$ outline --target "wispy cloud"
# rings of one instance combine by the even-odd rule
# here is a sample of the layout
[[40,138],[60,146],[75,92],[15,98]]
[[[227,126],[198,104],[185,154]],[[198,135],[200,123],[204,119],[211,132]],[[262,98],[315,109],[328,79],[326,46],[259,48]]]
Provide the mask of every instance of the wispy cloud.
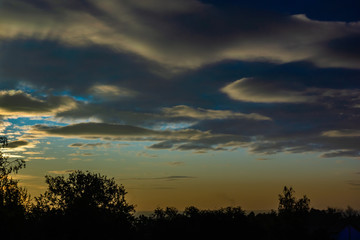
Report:
[[75,170],[51,170],[53,171],[48,171],[48,173],[60,175],[65,174],[73,173]]
[[175,161],[171,162],[167,162],[168,165],[173,166],[181,166],[185,165],[185,162],[179,161]]
[[173,181],[186,180],[191,179],[195,179],[196,177],[191,176],[179,175],[175,175],[173,176],[157,177],[151,177],[137,178],[133,178],[121,179],[124,180],[156,180]]
[[332,130],[326,131],[322,133],[323,136],[332,137],[360,137],[360,130],[354,129],[343,129],[341,130]]
[[348,183],[348,184],[355,187],[360,187],[360,181],[352,180],[350,180],[346,182]]
[[[59,2],[47,2],[48,9],[57,9],[56,14],[53,10],[43,14],[44,9],[35,3],[26,3],[19,0],[3,1],[0,13],[1,27],[0,38],[13,39],[18,37],[54,40],[73,46],[86,46],[93,44],[107,47],[120,52],[125,51],[172,68],[197,68],[206,64],[232,59],[247,61],[253,61],[259,59],[270,61],[290,62],[304,60],[309,60],[320,66],[329,67],[336,67],[359,68],[359,61],[355,60],[345,49],[337,48],[338,39],[343,39],[357,32],[360,24],[355,23],[315,21],[310,19],[304,15],[296,15],[290,16],[272,13],[272,14],[246,9],[240,9],[236,12],[225,12],[195,0],[185,2],[178,0],[174,0],[164,6],[164,1],[156,0],[146,4],[135,1],[116,1],[112,0],[104,2],[89,0],[84,4],[80,4],[75,8],[70,4]],[[191,16],[192,24],[188,24],[184,16]],[[183,29],[187,29],[188,34],[183,34]],[[205,22],[208,28],[201,27]],[[252,30],[261,28],[262,32]],[[62,21],[57,21],[61,17]]]
[[207,119],[232,119],[243,118],[255,120],[271,120],[271,118],[254,113],[247,114],[236,112],[235,112],[228,110],[217,110],[198,108],[194,108],[187,106],[183,105],[179,105],[169,108],[163,108],[162,110],[166,118],[167,117],[190,118],[202,120]]
[[42,179],[42,177],[33,175],[15,174],[12,176],[14,179],[21,180],[29,181],[34,180],[38,180]]
[[152,158],[156,158],[159,156],[155,154],[151,154],[147,152],[141,151],[143,152],[139,152],[135,155],[138,157],[143,157]]
[[54,160],[58,158],[54,157],[50,157],[41,156],[37,157],[28,157],[25,159],[32,160]]
[[320,155],[320,157],[324,158],[341,157],[360,158],[360,151],[358,150],[338,150],[334,151],[326,152]]
[[127,97],[133,97],[137,95],[138,94],[136,91],[121,87],[114,85],[97,84],[88,89],[89,93],[101,98],[110,100],[113,99],[117,99]]
[[334,98],[339,99],[350,98],[353,100],[359,100],[360,89],[334,89],[313,87],[309,88],[305,86],[301,88],[299,86],[287,84],[279,84],[279,82],[266,80],[267,79],[246,78],[242,78],[226,85],[220,91],[228,95],[231,99],[248,102],[267,103],[310,103],[317,102],[321,103],[325,99]]
[[107,148],[111,146],[111,143],[104,143],[100,142],[94,143],[82,143],[78,142],[80,143],[73,143],[67,146],[69,147],[83,149],[81,150],[93,149],[97,147],[102,147]]

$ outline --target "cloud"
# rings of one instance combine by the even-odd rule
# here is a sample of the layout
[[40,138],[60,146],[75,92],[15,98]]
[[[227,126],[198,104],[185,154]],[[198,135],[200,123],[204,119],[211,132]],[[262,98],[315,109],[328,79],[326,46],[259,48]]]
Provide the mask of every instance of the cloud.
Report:
[[28,152],[23,152],[23,154],[30,155],[34,155],[43,154],[43,152],[39,152],[27,151]]
[[135,155],[138,157],[142,157],[153,158],[157,158],[158,156],[159,155],[151,154],[150,154],[146,152],[142,151],[143,152],[139,152]]
[[[323,152],[325,157],[354,152],[359,149],[356,141],[360,111],[356,106],[360,105],[358,44],[359,34],[359,23],[330,22],[313,20],[303,15],[288,15],[238,8],[222,9],[193,0],[152,1],[102,1],[88,0],[67,2],[63,1],[37,1],[3,0],[0,12],[0,71],[2,89],[22,89],[22,91],[6,90],[0,94],[1,104],[0,115],[17,116],[53,116],[56,120],[72,123],[66,126],[35,125],[29,132],[40,137],[56,136],[72,138],[155,142],[147,149],[183,150],[200,152],[246,148],[253,154],[270,154],[280,152]],[[79,148],[93,148],[82,144]],[[90,123],[72,124],[90,120]]]
[[[123,141],[154,141],[158,142],[146,148],[150,149],[158,149],[162,145],[161,149],[188,150],[225,150],[221,147],[218,147],[219,144],[226,144],[235,140],[241,141],[242,137],[228,134],[213,134],[208,131],[201,131],[194,129],[170,130],[161,131],[142,128],[128,125],[101,123],[80,123],[78,124],[72,124],[65,126],[53,126],[37,125],[33,126],[30,132],[39,137],[52,137],[50,136],[92,139],[97,139]],[[80,143],[74,143],[69,145],[69,147],[77,147],[82,149],[86,149],[98,146],[103,146],[106,144],[100,143],[88,144]],[[140,156],[154,156],[143,152]],[[167,146],[163,143],[167,141]]]
[[144,58],[172,68],[197,68],[206,64],[228,60],[254,61],[260,59],[273,62],[290,62],[302,60],[311,61],[320,67],[334,67],[359,68],[359,58],[354,54],[350,54],[349,48],[342,48],[346,43],[352,46],[356,46],[356,41],[359,31],[359,23],[331,22],[311,20],[304,15],[286,15],[253,10],[239,7],[227,11],[193,0],[185,2],[178,0],[172,0],[170,4],[160,0],[153,0],[146,3],[139,1],[101,1],[89,0],[73,3],[69,3],[61,1],[44,1],[40,4],[18,0],[4,0],[0,12],[0,38],[6,39],[27,38],[33,38],[41,40],[54,40],[66,45],[82,47],[92,45],[106,46],[117,52],[127,52],[138,55]]
[[54,160],[57,158],[55,157],[46,157],[40,156],[42,157],[27,157],[28,160]]
[[268,80],[259,78],[242,78],[226,85],[220,89],[221,92],[227,94],[229,98],[239,101],[262,103],[311,103],[320,102],[324,100],[335,99],[340,100],[349,99],[352,101],[359,101],[360,89],[337,89],[313,87],[301,86],[303,84],[300,80],[292,84],[294,85],[277,80],[272,79]]
[[[30,133],[40,137],[51,136],[55,136],[77,138],[82,138],[95,139],[100,138],[106,140],[118,140],[141,141],[158,141],[167,139],[181,141],[197,140],[211,138],[212,134],[209,132],[204,132],[193,129],[188,129],[173,131],[168,130],[162,131],[153,130],[135,126],[119,124],[86,122],[84,123],[70,124],[66,126],[58,126],[36,125],[32,126]],[[83,147],[83,143],[73,143],[71,147]]]
[[25,152],[29,149],[35,148],[36,146],[39,142],[35,140],[29,141],[22,137],[20,139],[12,141],[9,141],[7,146],[5,147],[4,152],[21,152],[26,154]]
[[89,93],[101,98],[112,100],[110,99],[115,99],[127,97],[133,97],[137,95],[138,93],[132,90],[114,85],[96,84],[89,89]]
[[350,180],[346,182],[348,183],[348,184],[355,187],[360,187],[360,181],[352,180]]
[[48,173],[60,175],[65,174],[73,173],[75,170],[51,170],[53,171],[48,171]]
[[173,175],[175,176],[158,177],[141,178],[136,178],[124,179],[127,180],[159,180],[172,181],[185,180],[189,179],[193,179],[197,178],[193,176],[177,175]]
[[68,155],[71,156],[84,156],[89,157],[87,156],[92,156],[95,154],[91,153],[72,153]]
[[7,146],[7,148],[17,148],[26,146],[30,144],[30,142],[26,140],[18,140],[10,142]]
[[24,156],[20,155],[10,154],[6,154],[6,157],[13,158],[24,158]]
[[42,178],[38,176],[29,175],[19,174],[15,174],[11,177],[17,180],[38,180]]
[[94,149],[96,147],[104,147],[106,148],[111,146],[111,144],[109,143],[103,143],[97,142],[99,143],[73,143],[67,146],[70,147],[84,149]]
[[[32,127],[32,132],[36,134],[43,134],[51,136],[76,137],[88,137],[92,138],[115,137],[134,137],[139,136],[141,137],[146,136],[157,135],[158,132],[151,130],[143,128],[127,125],[116,124],[104,123],[90,123],[83,123],[73,124],[65,126],[56,126],[36,125]],[[78,147],[83,146],[79,143],[75,143],[72,147]]]
[[360,150],[336,150],[338,151],[333,151],[324,153],[320,155],[321,158],[325,158],[342,157],[359,158],[360,156]]
[[163,108],[162,110],[165,116],[171,118],[190,118],[202,120],[207,119],[222,119],[243,118],[255,120],[271,120],[270,118],[256,113],[245,114],[243,113],[235,112],[228,110],[216,110],[200,108],[195,108],[183,105],[179,105],[169,108]]
[[179,161],[176,161],[172,162],[167,162],[168,165],[173,166],[180,166],[185,165],[185,162]]
[[156,143],[149,146],[147,148],[156,150],[157,149],[171,149],[174,145],[177,142],[175,141],[163,141]]
[[[0,132],[2,132],[8,127],[12,125],[12,123],[3,121],[0,121]],[[1,119],[1,114],[0,117]]]
[[243,78],[231,83],[222,88],[221,91],[226,94],[232,99],[240,101],[253,102],[278,103],[291,103],[308,102],[314,100],[310,97],[305,96],[302,92],[281,89],[277,89],[272,87],[269,90],[269,85],[273,84],[271,82],[267,83],[258,84],[251,78]]
[[80,155],[85,156],[93,156],[95,154],[89,153],[83,153]]
[[[354,138],[343,134],[338,137],[330,137],[323,134],[330,130],[334,124],[339,126],[343,125],[355,127],[359,125],[355,119],[334,121],[326,126],[326,119],[333,119],[338,113],[334,111],[330,112],[318,109],[314,111],[311,105],[303,109],[297,108],[295,114],[288,115],[283,112],[278,113],[271,107],[273,121],[255,121],[248,119],[229,119],[220,121],[217,119],[203,120],[187,129],[173,130],[156,130],[128,125],[104,123],[80,123],[63,126],[54,126],[36,125],[28,132],[38,137],[63,137],[125,141],[147,141],[156,142],[145,148],[158,150],[163,149],[183,151],[193,151],[199,153],[204,153],[208,151],[232,151],[237,148],[247,148],[251,154],[273,154],[281,152],[294,153],[313,152],[323,152],[322,157],[355,157],[358,151],[358,145]],[[101,143],[72,143],[69,147],[77,147],[81,149],[86,149],[105,145]]]
[[218,147],[214,147],[214,146],[210,144],[197,141],[192,142],[184,143],[177,145],[175,149],[178,150],[183,151],[194,150],[198,153],[206,153],[207,150],[211,150],[216,151],[221,150],[225,150],[224,148]]
[[331,130],[323,132],[322,135],[328,137],[356,137],[356,138],[360,137],[360,130],[356,129],[344,129],[340,130]]
[[[126,110],[118,109],[119,103],[115,102],[117,106],[114,106],[109,103],[104,106],[104,103],[83,103],[79,104],[78,108],[57,114],[56,118],[66,122],[67,121],[76,121],[85,119],[95,121],[92,119],[102,122],[115,122],[124,124],[139,125],[149,125],[154,124],[160,119],[157,114],[150,112],[137,112],[133,110]],[[127,106],[133,106],[133,103],[129,102]],[[133,100],[136,101],[136,99]]]
[[178,180],[187,179],[193,179],[197,177],[190,176],[186,176],[176,175],[177,176],[174,176],[162,177],[156,179],[163,180],[174,181]]
[[45,116],[49,116],[54,115],[59,112],[66,111],[71,109],[76,108],[77,103],[73,98],[65,96],[48,96],[47,98],[43,99],[36,98],[27,93],[20,90],[2,90],[0,93],[0,115],[7,116],[36,116],[40,115]]
[[[146,105],[143,111],[137,111],[131,110],[125,111],[117,109],[118,103],[116,107],[110,104],[105,107],[101,104],[95,103],[85,103],[79,104],[77,108],[66,112],[62,112],[56,115],[56,118],[66,122],[69,120],[76,121],[76,119],[97,119],[102,122],[116,122],[124,124],[135,125],[163,129],[167,126],[170,128],[183,128],[195,124],[200,121],[211,119],[215,120],[230,119],[248,119],[254,121],[271,121],[271,118],[261,114],[255,113],[244,113],[228,110],[217,110],[198,107],[193,107],[185,105],[177,105],[170,107],[164,107],[159,109],[156,105],[157,98],[150,102],[151,96],[147,99],[138,98],[133,100],[135,101],[128,104],[133,106],[134,102],[141,106],[142,104]],[[158,92],[161,97],[166,90],[166,89]],[[173,97],[177,98],[176,94],[182,95],[179,93],[174,93]],[[171,96],[169,96],[169,101],[171,100]],[[147,94],[146,89],[144,93]]]

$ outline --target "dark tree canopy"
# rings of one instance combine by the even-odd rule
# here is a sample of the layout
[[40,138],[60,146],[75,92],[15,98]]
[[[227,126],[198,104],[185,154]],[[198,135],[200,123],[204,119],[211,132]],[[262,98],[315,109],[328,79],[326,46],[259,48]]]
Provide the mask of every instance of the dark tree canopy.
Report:
[[43,212],[57,212],[62,214],[66,214],[90,212],[96,212],[100,213],[121,215],[124,217],[131,217],[131,214],[134,210],[134,206],[127,203],[124,197],[127,193],[122,185],[118,185],[113,178],[110,179],[103,175],[88,172],[78,171],[73,171],[68,177],[62,176],[58,176],[54,177],[50,176],[46,176],[46,182],[48,185],[48,190],[43,194],[36,198],[36,204],[35,209],[40,210]]

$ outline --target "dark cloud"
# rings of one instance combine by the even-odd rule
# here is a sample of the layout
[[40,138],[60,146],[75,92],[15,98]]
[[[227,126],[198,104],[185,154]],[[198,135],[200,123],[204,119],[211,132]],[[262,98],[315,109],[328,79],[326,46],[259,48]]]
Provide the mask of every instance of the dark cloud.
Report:
[[177,176],[170,176],[162,178],[158,178],[161,179],[174,181],[172,180],[190,179],[193,179],[197,177],[189,176],[183,176],[179,175]]
[[[31,5],[19,0],[5,1],[0,12],[2,22],[9,23],[1,25],[0,37],[7,39],[16,39],[20,34],[24,38],[55,40],[64,45],[79,46],[85,46],[94,45],[107,47],[117,52],[128,52],[149,60],[174,69],[185,68],[193,69],[204,65],[229,59],[251,61],[262,59],[272,62],[276,61],[287,62],[302,60],[309,60],[322,67],[334,66],[348,68],[359,68],[359,63],[344,55],[338,54],[339,58],[334,58],[326,47],[326,43],[335,39],[345,38],[360,29],[357,24],[349,24],[338,22],[327,22],[311,20],[304,15],[294,15],[290,16],[284,13],[242,8],[219,9],[212,5],[207,5],[195,0],[185,2],[178,0],[174,0],[167,3],[161,0],[156,0],[146,3],[139,1],[76,1],[69,3],[61,1],[53,1],[48,4],[35,4]],[[45,13],[44,8],[57,10]]]
[[184,151],[192,150],[199,151],[217,150],[225,150],[225,149],[217,147],[216,148],[211,145],[206,143],[199,142],[193,141],[195,142],[186,143],[178,145],[175,149],[177,150]]
[[353,59],[354,62],[360,62],[360,48],[358,44],[357,44],[360,40],[360,33],[356,33],[343,38],[334,39],[328,42],[327,45],[329,52],[333,54],[334,56],[335,57]]
[[[112,144],[108,143],[103,143],[100,142],[96,143],[73,143],[67,146],[70,147],[84,149],[94,149],[96,147],[108,147]],[[86,156],[91,156],[87,154],[86,154]]]
[[[318,15],[314,21],[307,1],[305,11],[296,10],[287,3],[281,7],[258,1],[238,3],[238,7],[218,7],[229,3],[172,0],[174,1],[101,1],[87,0],[75,1],[17,0],[1,1],[0,20],[0,87],[4,89],[22,89],[1,91],[0,95],[1,115],[52,116],[55,120],[71,123],[66,126],[35,125],[30,132],[39,136],[55,136],[111,140],[154,141],[147,149],[186,150],[200,152],[246,148],[253,154],[271,154],[279,152],[320,152],[320,157],[355,157],[360,148],[358,139],[360,111],[360,75],[358,23],[330,22]],[[84,143],[75,143],[71,147],[87,148],[96,147]],[[266,9],[256,10],[256,2],[264,3]],[[98,122],[80,123],[83,119]],[[305,13],[310,15],[292,15]]]
[[158,133],[151,130],[133,126],[127,125],[114,124],[102,123],[80,123],[78,124],[74,124],[66,126],[53,126],[37,125],[33,126],[33,131],[36,132],[43,133],[56,136],[63,136],[94,137],[119,136],[140,136],[155,135]]
[[152,146],[147,147],[147,148],[156,150],[157,149],[171,149],[174,145],[174,141],[161,141],[163,142],[159,142],[151,145]]
[[31,143],[25,140],[17,140],[15,141],[11,141],[7,146],[7,148],[16,148],[26,146],[30,144]]
[[360,151],[358,150],[340,150],[338,151],[334,151],[321,154],[320,157],[324,158],[341,157],[355,157],[359,158],[360,156]]
[[0,108],[2,111],[2,115],[12,115],[16,114],[20,115],[33,114],[48,114],[53,115],[57,113],[55,112],[65,111],[76,107],[77,102],[73,98],[65,96],[48,96],[44,98],[36,98],[20,90],[10,90],[8,91],[4,90],[0,92]]
[[[165,130],[161,131],[148,129],[128,125],[101,123],[81,123],[64,126],[54,126],[36,125],[29,131],[36,136],[41,137],[48,137],[55,136],[77,138],[112,140],[135,141],[156,141],[160,143],[149,146],[148,149],[159,149],[192,150],[226,150],[221,147],[222,143],[225,145],[235,141],[244,141],[245,139],[241,136],[226,134],[214,134],[193,129]],[[104,145],[99,143],[92,144],[74,143],[68,146],[77,147],[81,148],[93,146]],[[167,140],[168,144],[164,144]]]
[[2,77],[2,84],[6,83],[9,88],[21,87],[18,83],[25,83],[29,85],[45,91],[70,91],[77,94],[92,94],[91,88],[99,83],[104,84],[115,84],[121,82],[122,87],[128,87],[128,81],[132,81],[151,77],[151,71],[147,68],[157,69],[153,64],[148,64],[134,55],[128,54],[115,53],[108,49],[95,46],[84,47],[68,46],[62,45],[55,41],[42,41],[30,39],[28,40],[21,39],[12,41],[0,41],[0,70]]

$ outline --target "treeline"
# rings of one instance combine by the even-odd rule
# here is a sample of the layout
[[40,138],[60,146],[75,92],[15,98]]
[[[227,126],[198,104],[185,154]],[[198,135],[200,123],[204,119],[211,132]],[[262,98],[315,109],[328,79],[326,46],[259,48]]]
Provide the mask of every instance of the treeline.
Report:
[[21,239],[210,239],[275,239],[280,240],[299,239],[334,239],[339,231],[347,225],[360,226],[360,213],[348,207],[345,211],[329,208],[325,210],[310,209],[310,201],[306,196],[296,199],[294,190],[290,187],[285,187],[279,197],[279,205],[277,211],[259,214],[247,213],[240,207],[229,207],[216,210],[202,210],[193,206],[187,207],[182,213],[175,208],[156,209],[150,216],[135,216],[135,206],[125,201],[126,191],[122,185],[118,185],[113,178],[108,178],[99,174],[80,171],[75,171],[66,176],[46,176],[47,190],[39,196],[31,200],[26,190],[18,185],[18,181],[11,178],[10,174],[16,173],[25,166],[25,162],[20,160],[10,161],[0,150],[0,227],[2,238]]

